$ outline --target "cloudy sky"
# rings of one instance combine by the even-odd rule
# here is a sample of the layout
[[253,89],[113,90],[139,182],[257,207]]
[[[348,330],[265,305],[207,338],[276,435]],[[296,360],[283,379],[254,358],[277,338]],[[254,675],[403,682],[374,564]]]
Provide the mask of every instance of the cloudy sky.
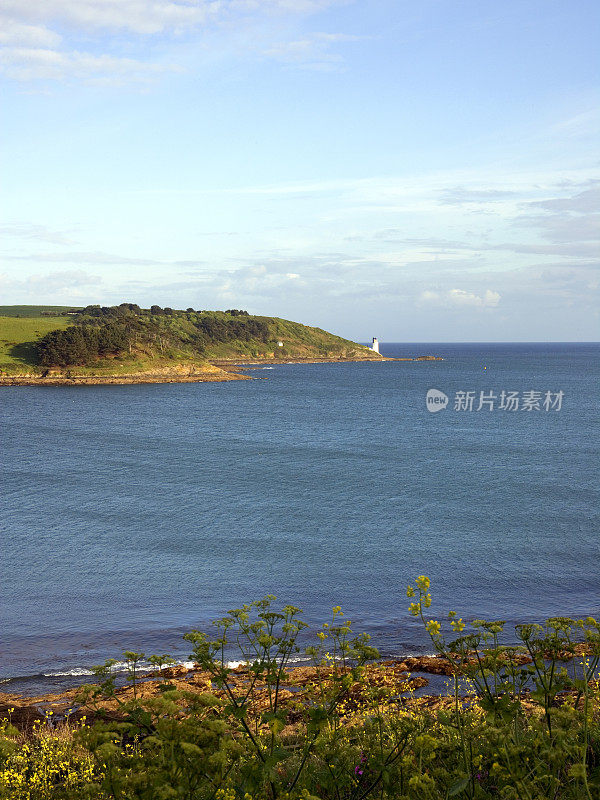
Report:
[[4,95],[1,302],[63,304],[131,302],[201,308],[237,307],[314,324],[362,341],[375,334],[387,341],[494,341],[597,340],[599,336],[600,105],[598,100],[600,5],[593,0],[181,0],[0,0],[0,63]]

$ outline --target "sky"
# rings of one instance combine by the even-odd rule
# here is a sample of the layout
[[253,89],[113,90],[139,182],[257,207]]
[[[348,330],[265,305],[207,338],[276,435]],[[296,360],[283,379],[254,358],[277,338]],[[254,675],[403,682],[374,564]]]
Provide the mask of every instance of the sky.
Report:
[[382,341],[597,341],[600,337],[599,266],[600,240],[600,3],[592,0],[192,0],[0,0],[0,69],[2,82],[0,300],[3,304],[109,305],[124,301],[184,308],[240,308],[315,325],[362,342],[376,335]]

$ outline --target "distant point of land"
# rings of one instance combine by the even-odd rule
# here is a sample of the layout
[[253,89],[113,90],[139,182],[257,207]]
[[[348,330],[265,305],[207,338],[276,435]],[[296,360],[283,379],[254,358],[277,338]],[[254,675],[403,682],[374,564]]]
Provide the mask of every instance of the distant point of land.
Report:
[[320,329],[280,318],[252,315],[238,308],[221,311],[188,309],[178,310],[155,305],[146,310],[128,302],[106,308],[94,305],[81,308],[66,306],[0,306],[0,384],[15,384],[166,382],[230,380],[248,377],[231,372],[231,367],[241,362],[380,361],[385,359],[367,347]]

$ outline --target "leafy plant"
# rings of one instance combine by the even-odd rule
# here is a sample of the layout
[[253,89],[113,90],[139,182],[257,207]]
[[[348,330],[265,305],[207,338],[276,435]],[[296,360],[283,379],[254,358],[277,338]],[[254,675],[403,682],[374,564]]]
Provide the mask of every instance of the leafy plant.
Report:
[[[275,607],[272,595],[230,611],[215,623],[212,635],[196,629],[185,635],[197,667],[188,682],[171,677],[172,657],[125,651],[125,673],[113,658],[95,669],[97,683],[82,688],[80,698],[91,716],[74,727],[43,725],[24,736],[7,721],[0,726],[0,799],[22,800],[94,798],[109,800],[367,800],[448,800],[452,798],[527,800],[591,800],[600,796],[600,694],[598,688],[600,629],[597,621],[552,617],[542,625],[518,625],[511,642],[503,621],[474,620],[467,624],[452,611],[444,622],[428,618],[432,601],[429,578],[420,575],[409,587],[410,613],[420,619],[450,677],[450,694],[428,699],[411,696],[411,677],[388,662],[376,663],[378,653],[365,634],[356,635],[339,606],[311,640],[300,610],[293,606]],[[160,681],[144,682],[142,664],[156,667]]]

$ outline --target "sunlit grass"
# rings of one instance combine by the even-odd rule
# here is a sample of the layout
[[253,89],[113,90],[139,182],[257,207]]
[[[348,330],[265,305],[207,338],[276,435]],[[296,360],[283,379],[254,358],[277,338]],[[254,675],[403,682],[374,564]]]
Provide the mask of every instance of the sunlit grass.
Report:
[[73,324],[72,318],[64,316],[46,316],[28,317],[0,316],[0,370],[3,365],[16,366],[34,366],[37,362],[35,347],[35,342],[52,330],[63,329]]

